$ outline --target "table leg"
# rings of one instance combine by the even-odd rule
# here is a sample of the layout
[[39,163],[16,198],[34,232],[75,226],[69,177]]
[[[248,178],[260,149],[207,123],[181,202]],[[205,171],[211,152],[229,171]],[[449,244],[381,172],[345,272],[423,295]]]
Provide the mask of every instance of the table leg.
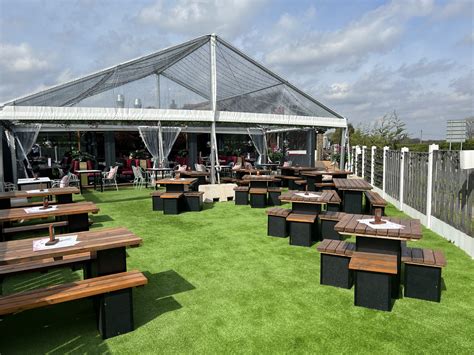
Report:
[[56,201],[58,204],[62,204],[71,203],[73,202],[72,194],[66,194],[62,195],[56,195]]
[[83,193],[83,189],[82,184],[81,174],[79,174],[79,186],[81,195]]
[[68,230],[70,233],[73,232],[88,231],[89,229],[88,213],[82,213],[82,214],[78,214],[70,215],[67,216],[68,224]]
[[123,272],[127,271],[126,260],[126,251],[125,247],[116,248],[104,250],[100,250],[96,252],[96,258],[92,264],[92,274],[94,277]]
[[360,191],[352,191],[346,190],[344,191],[343,192],[343,211],[347,213],[357,214],[361,214],[363,213],[362,204],[362,192]]
[[97,185],[97,174],[94,173],[94,177],[93,181],[94,187],[94,191],[96,191]]
[[392,290],[392,298],[399,298],[400,279],[401,265],[401,241],[397,240],[377,238],[356,236],[356,250],[359,251],[371,253],[376,253],[393,255],[397,255],[397,275],[393,275]]
[[294,213],[307,214],[313,215],[317,214],[322,211],[321,210],[321,206],[320,204],[316,204],[302,203],[292,202],[292,212]]
[[11,207],[11,199],[9,198],[5,198],[7,199],[1,199],[0,202],[0,209],[10,209]]

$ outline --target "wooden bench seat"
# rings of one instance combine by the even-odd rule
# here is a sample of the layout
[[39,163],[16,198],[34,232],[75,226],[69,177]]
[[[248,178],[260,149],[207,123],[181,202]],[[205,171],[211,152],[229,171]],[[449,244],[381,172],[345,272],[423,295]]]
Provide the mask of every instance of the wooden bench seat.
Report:
[[310,223],[314,223],[316,221],[317,215],[305,214],[294,213],[290,213],[287,217],[287,221],[290,222]]
[[442,251],[436,250],[406,247],[406,245],[402,245],[401,252],[401,261],[405,264],[404,283],[404,293],[405,297],[409,297],[427,300],[431,301],[440,302],[441,296],[442,281],[441,280],[442,270],[447,264],[446,259]]
[[68,221],[54,221],[56,222],[52,222],[36,224],[26,225],[22,226],[6,227],[3,228],[3,233],[5,234],[12,233],[16,233],[30,231],[40,230],[44,229],[48,229],[51,224],[56,228],[63,227],[67,227],[68,225]]
[[243,186],[238,186],[233,188],[234,191],[247,192],[249,191],[249,187]]
[[249,191],[250,194],[267,194],[267,189],[265,188],[250,188]]
[[386,311],[392,310],[392,283],[397,278],[393,277],[398,274],[398,263],[396,255],[361,252],[358,251],[353,253],[348,268],[354,272],[355,288],[354,304],[358,306]]
[[162,196],[159,196],[163,199],[178,199],[182,197],[183,195],[183,193],[181,192],[166,192],[160,195]]
[[315,186],[320,189],[333,189],[335,188],[335,184],[332,182],[317,182],[319,183],[315,183]]
[[140,271],[132,271],[119,273],[58,285],[17,293],[2,297],[0,297],[0,315],[6,315],[28,310],[65,302],[87,298],[94,296],[100,296],[98,303],[98,318],[97,323],[100,327],[99,331],[104,339],[129,332],[133,330],[133,307],[131,293],[131,288],[146,285],[148,280]]
[[325,239],[318,245],[317,250],[321,253],[320,270],[320,284],[349,289],[353,286],[353,273],[349,269],[349,262],[355,250],[355,244],[343,241],[329,239]]
[[384,215],[384,211],[387,204],[387,203],[377,192],[373,191],[365,191],[366,205],[366,213],[373,215],[375,214],[375,208],[381,208],[382,210],[382,215]]
[[289,209],[281,208],[277,207],[273,207],[266,210],[266,214],[270,216],[282,217],[286,219],[286,218],[291,212],[291,210]]

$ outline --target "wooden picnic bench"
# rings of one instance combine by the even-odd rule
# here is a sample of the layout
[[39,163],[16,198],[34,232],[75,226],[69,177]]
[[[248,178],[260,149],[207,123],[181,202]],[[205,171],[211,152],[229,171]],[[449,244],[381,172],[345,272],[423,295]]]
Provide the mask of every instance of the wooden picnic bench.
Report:
[[344,241],[327,239],[323,239],[323,241],[318,245],[317,250],[321,253],[320,270],[320,284],[350,289],[353,284],[353,277],[352,273],[349,269],[349,262],[355,250],[355,244]]
[[132,288],[146,285],[148,281],[146,277],[138,270],[131,271],[107,275],[65,284],[51,286],[13,294],[6,296],[0,298],[0,316],[71,301],[98,296],[97,325],[98,323],[100,333],[104,339],[129,332],[134,329],[133,318]]
[[[88,230],[89,228],[88,212],[95,214],[99,212],[99,208],[92,202],[77,202],[79,203],[65,204],[59,204],[45,210],[38,210],[34,212],[27,208],[17,208],[0,210],[0,216],[1,230],[0,239],[5,240],[4,230],[6,227],[7,233],[11,232],[11,228],[16,226],[4,225],[8,223],[19,221],[24,221],[49,218],[53,217],[56,218],[56,222],[63,220],[67,221],[67,227],[69,232],[74,232]],[[15,232],[32,230],[37,229],[44,229],[46,225],[45,223],[41,223],[16,229]]]
[[[73,203],[72,194],[79,194],[80,190],[76,187],[65,187],[63,188],[55,188],[43,189],[20,191],[14,191],[0,192],[0,209],[8,209],[12,208],[11,199],[27,199],[37,197],[47,197],[54,196],[57,203]],[[30,205],[29,203],[24,205],[25,207]],[[20,207],[19,205],[14,207]]]

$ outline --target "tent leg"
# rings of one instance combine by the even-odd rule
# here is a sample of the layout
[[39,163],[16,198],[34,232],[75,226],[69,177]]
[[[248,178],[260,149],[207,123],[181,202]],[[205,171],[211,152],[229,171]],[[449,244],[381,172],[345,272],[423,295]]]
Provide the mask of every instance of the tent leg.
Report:
[[215,137],[216,139],[215,126],[215,122],[213,122],[211,126],[211,149],[210,153],[211,171],[211,184],[215,184],[216,182],[216,171],[215,167],[216,163],[216,144]]
[[346,140],[347,128],[343,128],[342,131],[341,138],[340,157],[340,169],[343,170],[344,170],[345,166],[345,156],[346,144]]

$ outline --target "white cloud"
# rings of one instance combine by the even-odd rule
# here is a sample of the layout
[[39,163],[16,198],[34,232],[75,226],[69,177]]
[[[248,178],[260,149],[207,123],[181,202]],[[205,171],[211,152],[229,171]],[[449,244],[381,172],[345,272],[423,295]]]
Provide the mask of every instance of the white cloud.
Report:
[[452,0],[447,2],[445,5],[438,5],[433,14],[434,19],[441,19],[443,20],[455,17],[461,15],[468,16],[472,16],[474,9],[474,3],[470,0]]
[[200,34],[217,33],[223,35],[234,35],[243,29],[247,29],[247,25],[261,7],[266,0],[179,0],[174,2],[170,2],[162,0],[157,0],[153,5],[143,8],[138,15],[138,19],[141,23],[155,25],[163,29],[177,33],[194,34]]
[[47,60],[35,54],[29,44],[23,43],[16,45],[5,43],[0,43],[0,72],[31,72],[46,69],[49,65]]
[[292,19],[290,15],[284,15],[275,27],[274,34],[270,34],[270,43],[281,43],[277,48],[268,52],[265,59],[268,63],[276,65],[290,65],[317,66],[330,65],[336,63],[347,63],[351,64],[359,62],[371,53],[383,53],[392,49],[394,44],[403,34],[405,25],[411,18],[429,15],[433,8],[433,2],[429,0],[419,0],[421,1],[395,2],[387,4],[367,13],[358,20],[351,23],[344,28],[330,32],[309,31],[302,34],[299,27],[295,26],[295,31],[291,31],[289,24],[300,21],[297,17]]

